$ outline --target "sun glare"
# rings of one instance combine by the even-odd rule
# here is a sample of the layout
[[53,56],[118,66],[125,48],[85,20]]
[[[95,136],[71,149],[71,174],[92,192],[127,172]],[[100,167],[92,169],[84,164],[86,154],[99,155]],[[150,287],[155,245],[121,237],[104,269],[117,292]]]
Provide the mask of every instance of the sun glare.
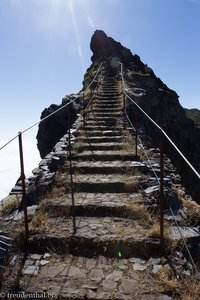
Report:
[[80,35],[78,29],[77,22],[75,14],[74,9],[72,2],[72,0],[69,0],[69,6],[72,20],[74,32],[77,46],[78,53],[80,57],[83,57],[83,55],[80,39]]

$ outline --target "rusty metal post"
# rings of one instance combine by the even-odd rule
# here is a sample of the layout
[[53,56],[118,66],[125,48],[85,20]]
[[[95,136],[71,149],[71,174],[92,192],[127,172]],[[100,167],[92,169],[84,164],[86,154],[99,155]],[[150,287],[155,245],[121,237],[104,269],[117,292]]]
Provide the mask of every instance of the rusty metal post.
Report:
[[137,124],[136,122],[135,133],[135,154],[137,157],[138,153],[138,131]]
[[83,93],[83,107],[82,111],[83,121],[84,129],[85,127],[85,102],[84,91]]
[[136,157],[138,154],[138,126],[137,113],[135,108],[135,151]]
[[25,180],[24,166],[23,151],[22,137],[22,133],[20,131],[18,134],[19,145],[20,163],[21,172],[22,188],[22,202],[24,213],[24,219],[25,233],[26,243],[28,246],[29,233],[28,222],[27,205],[26,189]]
[[162,131],[160,131],[160,243],[161,249],[163,249],[164,235],[164,137]]
[[126,102],[125,104],[126,100],[126,97],[124,93],[123,95],[123,128],[125,131],[125,126],[126,112]]
[[68,132],[69,146],[68,144],[69,150],[69,157],[70,171],[70,175],[71,191],[72,207],[72,212],[73,228],[73,232],[75,235],[76,231],[76,227],[75,212],[75,206],[74,195],[74,191],[73,174],[72,166],[71,153],[71,128],[70,130],[71,124],[70,108],[70,104],[68,107]]

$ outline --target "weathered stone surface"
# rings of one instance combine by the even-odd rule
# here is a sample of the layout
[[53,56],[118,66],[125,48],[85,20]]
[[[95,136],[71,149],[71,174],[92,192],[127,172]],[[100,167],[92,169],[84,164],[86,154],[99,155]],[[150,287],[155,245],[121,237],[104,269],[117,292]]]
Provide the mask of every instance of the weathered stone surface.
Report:
[[39,272],[39,267],[37,266],[28,266],[24,271],[23,269],[23,274],[26,275],[37,276]]
[[82,270],[79,270],[81,269],[73,266],[71,266],[67,274],[69,277],[81,278],[85,278],[86,274],[86,272]]
[[152,270],[152,271],[155,275],[163,266],[162,265],[154,264]]
[[133,265],[133,269],[136,271],[145,271],[147,268],[147,266],[142,264],[136,263]]
[[102,279],[103,279],[104,275],[103,271],[100,269],[92,269],[90,273],[90,279],[99,283]]
[[117,287],[117,283],[115,281],[109,280],[107,280],[107,279],[103,281],[103,290],[106,291],[113,292],[115,291]]
[[106,276],[106,280],[116,282],[120,280],[122,278],[123,272],[119,271],[114,271],[113,273],[109,274]]
[[139,286],[137,281],[128,279],[123,279],[121,285],[122,290],[124,293],[125,294],[133,294],[138,290]]
[[200,239],[200,233],[198,228],[196,227],[189,227],[183,226],[185,227],[179,227],[179,229],[175,226],[170,228],[170,238],[173,240],[181,239],[182,237],[186,239],[193,239],[195,238]]
[[[51,118],[47,119],[39,124],[39,129],[37,134],[38,146],[39,151],[42,158],[52,150],[54,146],[67,131],[68,127],[67,111],[67,107],[64,108],[52,116]],[[48,108],[47,108],[43,111],[41,115],[41,119],[46,117],[61,107],[65,103],[70,100],[70,97],[67,97],[67,101],[63,101],[62,105],[57,105],[53,104]],[[71,124],[75,121],[76,117],[76,113],[79,109],[79,108],[78,104],[76,107],[71,105],[70,110]]]

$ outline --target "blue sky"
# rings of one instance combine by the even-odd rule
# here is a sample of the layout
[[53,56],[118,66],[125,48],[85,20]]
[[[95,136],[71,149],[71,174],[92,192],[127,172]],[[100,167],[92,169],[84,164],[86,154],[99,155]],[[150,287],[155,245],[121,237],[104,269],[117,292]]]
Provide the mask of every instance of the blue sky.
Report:
[[53,0],[0,0],[0,35],[1,39],[0,56],[0,86],[1,116],[0,125],[2,129],[0,139],[12,137],[16,133],[39,119],[41,111],[52,103],[60,103],[62,97],[66,94],[79,91],[82,86],[83,75],[90,64],[91,51],[89,47],[91,36],[95,29],[102,29],[109,35],[139,55],[144,63],[147,63],[162,80],[179,94],[181,104],[186,107],[195,107],[200,108],[199,97],[200,43],[199,37],[200,21],[200,0]]
[[[200,108],[199,100],[200,44],[199,36],[200,24],[200,0],[0,0],[0,99],[1,103],[0,134],[0,141],[9,139],[33,123],[38,121],[43,109],[53,103],[60,104],[62,97],[69,93],[78,92],[82,87],[83,75],[91,63],[90,58],[92,54],[89,46],[91,37],[95,29],[102,29],[110,36],[140,56],[142,61],[152,67],[156,75],[162,79],[167,85],[178,93],[182,106],[190,108]],[[35,138],[37,131],[37,127],[26,134],[24,138]]]

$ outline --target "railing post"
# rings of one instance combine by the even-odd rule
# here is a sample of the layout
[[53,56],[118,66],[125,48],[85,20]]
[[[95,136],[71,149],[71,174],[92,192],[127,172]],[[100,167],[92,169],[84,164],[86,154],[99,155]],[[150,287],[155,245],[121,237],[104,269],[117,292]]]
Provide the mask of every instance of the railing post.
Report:
[[82,111],[83,121],[84,129],[85,127],[85,99],[84,95],[85,96],[83,91],[83,107]]
[[22,133],[20,131],[18,134],[19,145],[20,163],[21,172],[22,188],[22,202],[24,213],[24,220],[25,232],[26,246],[28,245],[29,233],[28,222],[27,205],[26,189],[25,180],[24,166],[23,151],[22,137]]
[[136,157],[138,154],[138,125],[137,127],[138,123],[137,115],[136,108],[134,112],[135,120],[135,151]]
[[72,213],[73,227],[73,231],[74,235],[76,232],[76,228],[75,211],[75,206],[74,195],[74,191],[73,174],[72,166],[71,153],[71,128],[70,130],[71,124],[70,107],[70,105],[69,104],[68,111],[68,130],[69,148],[69,154],[70,174],[71,191],[72,207]]
[[164,137],[162,132],[160,129],[160,243],[161,249],[163,249],[164,235]]
[[125,131],[125,126],[126,112],[126,102],[125,104],[126,100],[126,97],[124,92],[123,97],[123,128]]
[[136,121],[135,126],[135,154],[137,157],[138,153],[138,132],[137,119],[137,115],[135,121]]

